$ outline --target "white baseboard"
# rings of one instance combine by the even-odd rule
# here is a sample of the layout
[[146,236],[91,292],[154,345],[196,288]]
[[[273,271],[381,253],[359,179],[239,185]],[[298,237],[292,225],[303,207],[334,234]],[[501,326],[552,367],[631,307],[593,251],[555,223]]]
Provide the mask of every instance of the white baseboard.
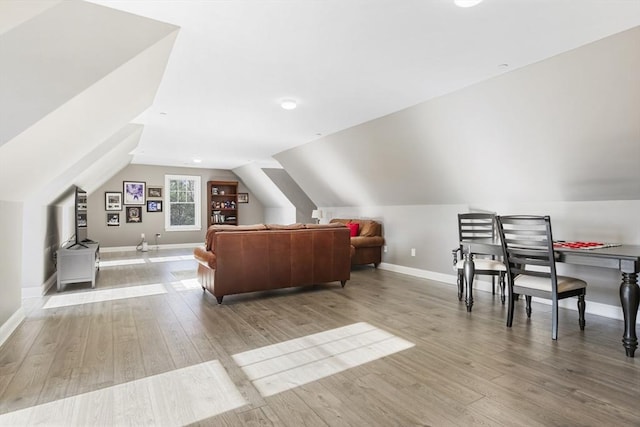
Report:
[[54,272],[46,281],[39,286],[27,286],[22,288],[22,298],[30,298],[41,297],[45,295],[49,290],[53,286],[57,286],[57,272]]
[[0,346],[2,346],[5,342],[22,322],[25,318],[24,311],[21,306],[4,324],[0,325]]
[[409,275],[428,279],[456,285],[457,281],[457,276],[440,273],[409,267],[387,263],[383,262],[379,264],[378,268],[385,270],[396,272]]
[[[430,271],[386,263],[381,263],[378,268],[399,273],[441,282],[457,286],[457,275],[453,274],[449,275]],[[590,314],[618,320],[624,320],[621,306],[615,306],[591,301],[587,300],[585,310],[586,314]],[[477,290],[488,292],[492,292],[492,285],[491,281],[474,279],[474,291]],[[559,301],[559,307],[565,308],[570,310],[577,311],[576,299],[566,299]],[[545,299],[533,298],[533,301],[547,305],[551,305],[551,301]],[[640,325],[640,317],[635,324]]]
[[[154,251],[158,249],[170,249],[193,248],[205,245],[203,243],[182,243],[178,244],[173,244],[151,245],[148,246],[149,249],[148,252]],[[100,246],[100,253],[118,252],[135,251],[137,250],[137,246],[108,247],[104,247]]]

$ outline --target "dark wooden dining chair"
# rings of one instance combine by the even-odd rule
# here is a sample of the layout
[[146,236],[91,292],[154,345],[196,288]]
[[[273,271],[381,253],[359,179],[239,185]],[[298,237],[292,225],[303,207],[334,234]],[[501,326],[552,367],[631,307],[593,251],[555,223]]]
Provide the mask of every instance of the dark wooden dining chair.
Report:
[[[488,213],[465,213],[463,214],[458,214],[458,221],[459,241],[465,240],[470,241],[480,239],[492,239],[496,236],[495,215]],[[480,254],[474,254],[475,275],[487,275],[492,276],[492,292],[495,296],[495,279],[497,276],[500,289],[500,295],[503,305],[505,301],[505,275],[507,270],[505,264],[501,261],[490,255],[484,256]],[[461,245],[452,251],[453,257],[453,264],[457,271],[458,299],[462,300],[464,285],[464,271],[463,246]]]
[[556,275],[556,268],[550,217],[546,216],[497,216],[496,220],[507,269],[508,289],[508,306],[507,327],[512,327],[515,299],[517,295],[525,295],[527,317],[531,317],[531,296],[552,300],[552,339],[556,341],[558,333],[558,300],[578,296],[579,327],[583,331],[585,326],[585,296],[587,283],[581,279]]

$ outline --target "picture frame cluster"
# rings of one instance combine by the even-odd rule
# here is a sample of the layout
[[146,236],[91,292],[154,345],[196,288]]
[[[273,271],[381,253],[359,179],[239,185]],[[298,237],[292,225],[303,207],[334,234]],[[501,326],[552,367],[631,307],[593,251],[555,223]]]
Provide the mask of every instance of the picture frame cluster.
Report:
[[163,212],[163,187],[159,186],[147,186],[145,181],[123,181],[123,187],[122,191],[105,191],[105,200],[106,224],[108,227],[121,226],[120,213],[124,210],[126,223],[142,223],[143,215],[143,207],[146,206],[146,211],[150,213]]

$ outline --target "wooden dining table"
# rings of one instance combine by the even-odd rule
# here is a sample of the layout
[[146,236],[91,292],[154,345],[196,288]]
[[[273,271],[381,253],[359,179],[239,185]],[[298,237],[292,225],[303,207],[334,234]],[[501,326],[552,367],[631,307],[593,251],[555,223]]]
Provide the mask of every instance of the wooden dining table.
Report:
[[[595,249],[584,249],[561,247],[555,249],[557,262],[620,270],[622,278],[619,288],[620,298],[624,319],[624,331],[622,342],[627,357],[634,357],[638,342],[636,331],[636,322],[640,298],[640,288],[638,284],[638,273],[640,273],[640,245],[619,245]],[[484,254],[502,256],[502,247],[499,239],[460,240],[464,255],[464,275],[465,299],[467,311],[471,312],[473,304],[473,281],[475,273],[473,258],[475,254]]]

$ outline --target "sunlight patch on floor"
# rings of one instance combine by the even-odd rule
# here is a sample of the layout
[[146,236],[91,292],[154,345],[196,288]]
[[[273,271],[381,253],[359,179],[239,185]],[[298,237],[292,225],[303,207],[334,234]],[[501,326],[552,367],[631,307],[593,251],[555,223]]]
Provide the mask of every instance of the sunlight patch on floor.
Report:
[[145,264],[145,260],[143,259],[124,259],[120,260],[110,260],[102,261],[102,259],[99,263],[100,268],[118,266],[137,265],[141,264]]
[[219,361],[215,360],[125,383],[0,415],[0,425],[4,426],[57,425],[61,426],[120,425],[143,425],[182,426],[206,419],[247,404]]
[[43,308],[47,309],[100,302],[107,301],[131,298],[147,296],[167,293],[166,288],[161,284],[152,284],[148,285],[133,286],[118,288],[113,288],[101,290],[92,290],[74,293],[68,293],[51,296]]
[[177,261],[188,260],[195,261],[193,255],[175,255],[177,256],[173,256],[159,257],[149,258],[149,261],[152,263],[169,262],[173,261]]
[[202,289],[202,287],[196,278],[191,278],[193,279],[186,279],[178,281],[171,282],[171,286],[177,291],[183,291],[195,289]]
[[364,322],[354,324],[233,355],[234,361],[238,364],[264,397],[270,396],[320,379],[375,360],[412,347],[414,344]]

